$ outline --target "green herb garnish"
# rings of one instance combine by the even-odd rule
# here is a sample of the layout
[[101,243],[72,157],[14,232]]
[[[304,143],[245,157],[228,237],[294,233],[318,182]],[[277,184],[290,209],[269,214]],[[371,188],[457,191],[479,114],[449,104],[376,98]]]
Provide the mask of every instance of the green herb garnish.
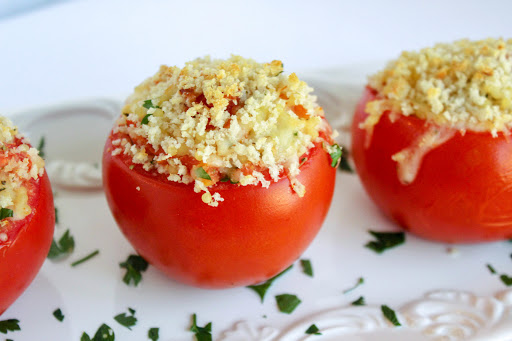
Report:
[[308,159],[307,157],[303,157],[300,161],[299,167],[303,165]]
[[313,277],[313,270],[311,262],[309,259],[302,259],[301,258],[300,263],[302,267],[303,273],[311,277]]
[[384,316],[388,320],[395,326],[401,326],[401,325],[396,316],[396,314],[394,310],[385,305],[381,305],[381,310]]
[[130,165],[129,168],[131,170],[133,170],[134,169],[134,165]]
[[343,294],[346,294],[354,290],[361,285],[364,284],[364,278],[362,277],[360,277],[354,286],[343,291]]
[[500,278],[503,283],[507,286],[511,286],[512,284],[512,277],[507,276],[506,274],[502,274],[501,276],[500,274]]
[[142,125],[147,125],[149,122],[149,117],[153,115],[151,114],[146,114],[143,118],[141,122]]
[[19,325],[19,320],[15,319],[6,319],[8,320],[4,320],[0,321],[0,333],[7,334],[7,332],[12,331],[17,331],[21,330],[21,329]]
[[59,224],[59,217],[58,208],[56,207],[54,208],[55,216],[55,223],[58,224]]
[[209,174],[205,171],[203,167],[198,167],[195,171],[197,176],[200,178],[208,180],[211,180],[211,178]]
[[104,324],[102,324],[97,331],[92,339],[90,338],[88,334],[84,332],[81,337],[80,341],[115,341],[115,335],[113,331],[108,325]]
[[341,147],[342,151],[342,154],[340,158],[340,161],[338,169],[341,171],[347,172],[349,173],[353,173],[354,171],[350,165],[349,161],[349,153],[348,153],[346,148],[345,147]]
[[331,160],[332,158],[331,166],[333,167],[337,167],[339,164],[342,154],[342,148],[337,144],[335,144],[331,146],[332,150],[332,152],[330,152]]
[[64,320],[64,316],[60,308],[56,309],[53,313],[53,315],[58,321],[62,322]]
[[13,210],[11,209],[5,208],[1,208],[0,211],[0,220],[2,220],[9,217],[13,217]]
[[314,324],[310,325],[312,326],[307,327],[309,328],[305,331],[306,334],[313,335],[322,335],[319,331],[318,327]]
[[145,259],[138,255],[130,255],[124,263],[120,263],[120,267],[127,270],[123,278],[123,282],[129,285],[133,283],[136,287],[142,279],[142,272],[146,271],[148,267],[148,263]]
[[301,301],[296,295],[288,294],[281,294],[283,295],[279,295],[275,296],[278,307],[280,311],[284,313],[291,314],[301,302]]
[[255,291],[260,297],[261,298],[261,302],[263,302],[267,291],[274,281],[285,273],[293,267],[293,265],[290,265],[289,267],[280,273],[261,284],[248,286],[246,287],[248,288]]
[[131,330],[131,326],[132,328],[137,323],[137,319],[135,316],[135,310],[131,308],[128,308],[129,313],[122,313],[115,316],[114,319],[115,320],[120,324],[125,327]]
[[211,332],[212,328],[212,324],[210,321],[206,326],[202,327],[197,326],[197,317],[195,313],[192,316],[192,324],[189,330],[194,333],[197,341],[212,341],[212,337]]
[[220,182],[228,182],[228,181],[232,184],[238,184],[239,182],[232,181],[227,175],[221,179]]
[[44,158],[45,154],[44,150],[45,144],[45,138],[46,137],[42,136],[39,141],[38,147],[37,148],[39,151],[39,156],[42,158]]
[[369,242],[364,246],[376,252],[377,253],[381,253],[388,249],[399,245],[405,242],[405,232],[378,232],[369,230],[369,233],[374,236],[378,240]]
[[148,109],[153,108],[158,109],[162,109],[158,106],[153,105],[153,103],[151,99],[148,100],[145,100],[143,106],[144,108]]
[[362,306],[366,305],[366,304],[365,300],[363,296],[360,296],[359,298],[351,303],[351,305],[356,306]]
[[57,243],[53,238],[50,250],[48,254],[47,258],[52,259],[60,258],[60,257],[71,254],[73,252],[75,245],[74,238],[70,234],[70,232],[68,228]]
[[495,274],[497,273],[493,266],[489,264],[486,265],[489,270],[491,273],[491,274]]
[[87,261],[99,254],[99,250],[96,250],[94,251],[88,255],[72,263],[71,264],[72,267],[74,267]]
[[159,328],[155,327],[148,329],[148,338],[152,341],[157,341],[159,338]]

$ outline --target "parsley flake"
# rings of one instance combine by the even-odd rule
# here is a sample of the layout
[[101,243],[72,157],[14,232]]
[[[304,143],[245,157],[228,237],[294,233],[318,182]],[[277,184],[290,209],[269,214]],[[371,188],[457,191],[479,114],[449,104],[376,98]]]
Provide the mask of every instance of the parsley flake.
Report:
[[0,333],[7,334],[7,332],[12,331],[17,331],[21,330],[21,329],[19,325],[19,320],[15,319],[6,319],[8,320],[4,320],[0,321]]
[[332,153],[331,151],[330,154],[332,160],[331,165],[331,166],[335,168],[338,167],[339,164],[341,160],[342,152],[342,148],[337,144],[335,144],[331,146]]
[[354,290],[361,285],[364,284],[364,278],[362,277],[360,277],[354,286],[343,291],[343,294],[346,294]]
[[151,99],[147,100],[145,100],[143,106],[143,107],[147,109],[153,108],[157,109],[155,108],[162,109],[158,106],[153,105],[153,103]]
[[141,121],[142,126],[143,125],[147,125],[149,122],[149,117],[153,115],[151,114],[146,114]]
[[56,309],[53,313],[53,315],[58,321],[62,322],[64,320],[64,316],[60,308]]
[[385,318],[389,321],[395,326],[401,326],[400,322],[399,322],[397,317],[395,311],[385,305],[381,305],[381,310]]
[[159,338],[159,328],[155,327],[148,329],[148,338],[152,341],[157,341]]
[[309,328],[305,331],[306,334],[313,335],[322,335],[319,331],[318,327],[314,324],[310,325],[312,326],[307,327]]
[[5,208],[1,208],[0,211],[0,220],[2,220],[9,217],[13,217],[13,210],[11,209]]
[[68,228],[57,243],[54,238],[53,240],[47,258],[51,259],[55,259],[60,258],[63,256],[71,254],[73,252],[75,245],[74,237],[70,235],[70,231]]
[[378,232],[369,230],[369,233],[374,236],[378,240],[369,242],[364,246],[374,251],[379,254],[390,248],[397,246],[405,242],[405,232]]
[[123,282],[128,285],[132,282],[134,286],[138,286],[138,285],[142,279],[142,272],[146,271],[148,267],[148,262],[142,257],[138,255],[130,255],[125,262],[119,264],[119,266],[126,269],[126,272],[123,278]]
[[129,313],[121,313],[115,316],[114,319],[115,320],[120,324],[125,327],[131,330],[131,327],[135,326],[137,322],[137,318],[135,316],[135,312],[132,308],[128,308]]
[[261,300],[262,303],[263,301],[267,291],[274,281],[285,273],[293,267],[293,265],[291,265],[286,269],[284,270],[280,273],[261,284],[248,286],[246,287],[254,291],[260,296]]
[[45,145],[45,138],[46,137],[42,136],[39,141],[38,147],[37,148],[39,151],[39,155],[42,159],[43,158],[45,157],[45,153],[44,149]]
[[365,300],[363,296],[360,296],[358,299],[352,302],[351,301],[351,305],[356,306],[362,306],[366,305],[366,304]]
[[113,331],[108,325],[104,324],[102,324],[98,329],[93,338],[91,339],[88,334],[84,332],[81,337],[80,341],[115,341],[115,335]]
[[350,165],[349,161],[349,153],[348,153],[346,148],[342,146],[341,148],[343,152],[342,153],[340,160],[338,169],[341,171],[350,173],[354,173],[354,171]]
[[211,178],[209,174],[205,171],[203,167],[200,167],[195,170],[197,176],[203,179],[210,180],[211,180]]
[[486,265],[489,270],[491,273],[491,274],[495,274],[497,273],[493,266],[489,264]]
[[506,274],[502,274],[501,276],[500,274],[500,278],[503,283],[507,286],[512,286],[512,277],[507,276]]
[[55,223],[58,224],[59,224],[59,215],[58,211],[59,212],[57,207],[54,208],[55,214]]
[[211,332],[212,328],[212,324],[210,321],[206,326],[202,327],[197,326],[197,317],[195,313],[192,316],[192,324],[189,330],[194,333],[197,341],[212,341],[212,337]]
[[74,267],[87,261],[99,254],[99,250],[96,250],[94,251],[88,255],[72,263],[71,264],[72,267]]
[[303,273],[311,277],[313,277],[313,270],[311,262],[309,259],[302,259],[301,258],[300,263],[302,267]]
[[291,314],[297,307],[301,302],[301,301],[296,295],[288,294],[281,294],[283,295],[279,295],[275,296],[278,307],[280,311],[284,313]]

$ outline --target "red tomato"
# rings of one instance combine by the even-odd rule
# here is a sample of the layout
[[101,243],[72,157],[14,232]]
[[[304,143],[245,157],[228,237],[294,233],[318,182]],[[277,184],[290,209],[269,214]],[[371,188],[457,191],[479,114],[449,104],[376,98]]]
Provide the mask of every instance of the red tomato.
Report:
[[8,225],[1,230],[8,235],[8,240],[0,243],[0,314],[4,312],[24,291],[36,276],[46,258],[52,241],[55,222],[55,215],[52,192],[47,173],[37,180],[31,180],[27,182],[28,203],[32,210],[30,214],[23,219],[15,221],[10,221]]
[[376,92],[367,88],[357,107],[352,127],[352,151],[357,171],[366,190],[375,203],[385,214],[407,230],[424,238],[446,242],[480,242],[512,238],[512,144],[509,138],[500,133],[496,138],[486,132],[466,131],[464,135],[457,131],[453,137],[428,152],[423,158],[415,180],[409,184],[402,184],[397,177],[397,163],[391,159],[392,155],[410,146],[416,138],[426,131],[432,125],[416,117],[397,114],[394,123],[390,119],[390,113],[386,112],[375,126],[369,145],[365,148],[366,131],[358,127],[367,117],[365,110],[366,103],[376,98]]
[[297,178],[306,186],[306,195],[301,199],[291,188],[289,180],[285,177],[274,183],[267,189],[260,186],[241,186],[228,183],[217,183],[211,188],[225,199],[216,207],[211,207],[201,201],[201,193],[194,193],[192,184],[185,184],[168,181],[164,176],[153,176],[137,165],[130,170],[131,159],[123,155],[112,156],[111,136],[106,143],[103,159],[103,178],[107,201],[120,228],[139,254],[170,277],[179,281],[196,286],[210,288],[222,288],[249,285],[263,281],[277,274],[296,260],[313,239],[324,221],[332,198],[336,169],[330,166],[330,156],[319,146],[313,147]]

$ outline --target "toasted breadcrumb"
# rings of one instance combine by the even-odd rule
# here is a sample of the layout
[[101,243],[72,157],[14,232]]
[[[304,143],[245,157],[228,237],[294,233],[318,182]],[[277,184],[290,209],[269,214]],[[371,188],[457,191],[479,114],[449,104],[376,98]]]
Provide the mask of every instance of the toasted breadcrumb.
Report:
[[36,149],[30,146],[28,140],[19,134],[18,130],[9,119],[0,116],[0,207],[13,210],[13,219],[22,219],[32,212],[28,203],[28,195],[25,183],[31,179],[37,179],[44,174],[44,162]]
[[213,60],[207,57],[188,62],[183,68],[162,66],[158,72],[138,86],[128,99],[114,128],[113,155],[124,154],[129,156],[134,164],[140,164],[146,170],[166,174],[169,181],[194,184],[194,189],[197,193],[202,192],[202,201],[214,207],[223,200],[218,193],[210,193],[210,188],[219,181],[227,181],[241,185],[261,185],[267,188],[271,181],[276,181],[287,175],[298,195],[303,196],[306,191],[296,178],[299,173],[300,157],[311,149],[315,143],[331,142],[331,129],[325,120],[322,108],[317,105],[315,96],[311,95],[312,89],[295,74],[285,75],[280,61],[263,64],[237,56],[224,60]]
[[438,44],[433,47],[424,49],[418,52],[403,52],[399,58],[389,63],[386,69],[369,78],[369,86],[377,91],[378,95],[377,99],[367,104],[366,110],[370,115],[361,127],[370,129],[379,119],[383,112],[387,110],[405,115],[413,115],[433,122],[439,125],[450,126],[461,130],[490,131],[495,137],[499,131],[508,134],[512,124],[512,40],[494,39],[487,39],[478,41],[461,40],[450,44]]

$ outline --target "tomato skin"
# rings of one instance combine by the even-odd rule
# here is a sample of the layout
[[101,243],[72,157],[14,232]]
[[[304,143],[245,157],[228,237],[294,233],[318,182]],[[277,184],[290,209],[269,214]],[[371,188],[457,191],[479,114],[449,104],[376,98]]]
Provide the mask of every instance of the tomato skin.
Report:
[[335,169],[330,166],[330,157],[319,145],[313,149],[298,178],[306,187],[305,197],[301,198],[291,189],[289,180],[285,177],[267,189],[257,186],[240,186],[227,183],[218,183],[211,189],[211,193],[217,192],[225,199],[216,207],[211,207],[201,201],[201,193],[194,193],[192,184],[187,185],[166,180],[164,176],[154,177],[138,166],[130,170],[131,161],[124,155],[112,156],[112,135],[107,140],[103,157],[103,178],[107,200],[117,224],[138,253],[171,278],[190,285],[207,288],[223,288],[255,284],[274,276],[295,261],[315,237],[323,222],[331,202],[334,187]]
[[466,131],[464,135],[457,131],[451,139],[429,151],[423,158],[415,180],[410,184],[404,185],[397,179],[397,163],[391,159],[392,155],[411,145],[418,136],[430,127],[425,121],[413,116],[396,115],[396,120],[392,124],[389,113],[384,113],[379,122],[375,125],[369,146],[365,148],[366,130],[359,128],[359,124],[365,120],[368,115],[365,111],[366,103],[375,99],[376,94],[374,90],[367,88],[356,109],[352,127],[352,153],[358,174],[367,192],[379,208],[389,217],[407,230],[423,238],[450,243],[469,243],[508,239],[512,237],[512,140],[500,133],[495,137],[486,132]]
[[52,191],[48,177],[46,173],[37,180],[30,180],[32,189],[29,195],[29,202],[32,212],[22,220],[13,224],[7,232],[9,240],[0,246],[0,314],[4,312],[24,291],[36,276],[45,260],[52,242],[55,222],[55,215]]

